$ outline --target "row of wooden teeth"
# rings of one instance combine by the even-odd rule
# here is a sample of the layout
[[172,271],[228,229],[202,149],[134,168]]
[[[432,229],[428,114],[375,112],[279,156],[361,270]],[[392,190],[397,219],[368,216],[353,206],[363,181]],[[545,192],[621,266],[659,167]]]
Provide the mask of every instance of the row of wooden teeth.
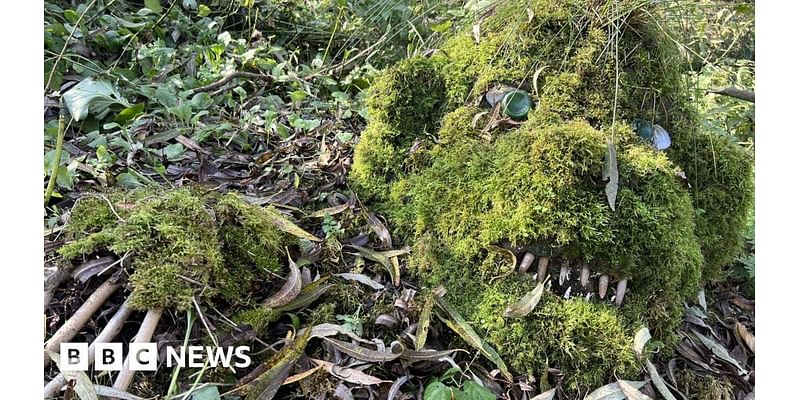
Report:
[[[539,282],[543,282],[547,276],[547,272],[551,258],[546,256],[539,256],[538,259],[536,277]],[[612,299],[615,304],[619,306],[622,304],[627,288],[628,279],[621,279],[616,282],[616,292]],[[580,286],[583,288],[589,288],[590,283],[591,269],[585,260],[580,263]],[[598,295],[600,299],[605,299],[608,289],[610,279],[607,274],[601,274],[598,279]],[[520,273],[526,273],[536,260],[536,256],[530,252],[526,252],[521,261],[518,269]],[[558,283],[562,286],[568,281],[570,272],[569,264],[569,260],[565,259],[561,261],[559,275]],[[569,286],[566,293],[568,298],[571,287]]]

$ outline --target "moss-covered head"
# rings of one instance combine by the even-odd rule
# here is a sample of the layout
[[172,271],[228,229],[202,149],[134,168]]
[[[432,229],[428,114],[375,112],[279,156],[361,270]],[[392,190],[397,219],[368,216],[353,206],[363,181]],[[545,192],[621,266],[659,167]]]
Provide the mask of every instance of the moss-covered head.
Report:
[[275,226],[268,214],[275,210],[250,205],[235,194],[220,195],[202,192],[198,189],[176,189],[148,188],[134,191],[92,195],[81,199],[72,210],[66,236],[71,240],[58,251],[66,259],[75,259],[98,252],[110,252],[130,260],[131,305],[138,309],[174,307],[184,309],[191,307],[193,297],[200,301],[218,299],[236,303],[248,303],[248,295],[259,281],[271,281],[271,274],[280,271],[281,247],[289,241]]

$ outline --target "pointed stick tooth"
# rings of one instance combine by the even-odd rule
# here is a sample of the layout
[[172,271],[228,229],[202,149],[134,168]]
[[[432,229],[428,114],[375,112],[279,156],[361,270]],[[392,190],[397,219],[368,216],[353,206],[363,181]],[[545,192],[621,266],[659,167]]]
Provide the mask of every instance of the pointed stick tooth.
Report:
[[609,281],[609,279],[608,275],[604,274],[599,278],[598,287],[598,294],[600,298],[600,299],[604,299],[606,295]]
[[[162,309],[152,309],[147,312],[134,340],[134,343],[143,343],[150,342],[162,314]],[[113,385],[114,389],[126,392],[133,380],[136,371],[131,369],[130,365],[133,354],[128,354],[118,375]]]
[[569,286],[563,295],[564,299],[568,299],[570,298],[571,290],[571,286]]
[[549,261],[549,257],[541,256],[538,261],[538,265],[537,278],[539,282],[543,282],[545,279],[547,274],[547,270]]
[[[94,361],[94,355],[98,344],[110,342],[122,330],[123,326],[133,311],[129,306],[129,301],[126,301],[116,312],[89,347],[87,357],[90,367]],[[67,384],[67,379],[63,374],[59,373],[55,378],[45,385],[44,390],[44,398],[55,397],[62,387]]]
[[627,279],[622,279],[617,283],[616,296],[616,303],[619,307],[622,304],[624,297],[627,285]]
[[521,262],[520,261],[519,272],[522,273],[526,273],[529,268],[532,264],[534,260],[534,255],[528,252],[526,252]]
[[569,262],[568,260],[564,260],[561,265],[559,276],[559,285],[563,285],[569,278]]
[[109,279],[99,286],[79,308],[53,335],[44,345],[44,365],[48,366],[51,360],[47,352],[60,352],[60,343],[69,341],[84,327],[91,317],[122,284],[114,283],[113,277]]
[[580,282],[581,286],[585,288],[588,286],[589,282],[590,273],[590,269],[587,262],[583,262],[582,265],[580,278]]

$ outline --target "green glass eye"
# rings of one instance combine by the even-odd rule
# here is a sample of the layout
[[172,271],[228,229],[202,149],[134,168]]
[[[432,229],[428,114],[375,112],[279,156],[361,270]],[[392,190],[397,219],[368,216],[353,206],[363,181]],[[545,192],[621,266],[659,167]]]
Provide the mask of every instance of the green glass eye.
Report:
[[521,120],[526,117],[532,106],[532,100],[526,92],[521,90],[513,90],[505,94],[502,101],[504,114],[515,120]]

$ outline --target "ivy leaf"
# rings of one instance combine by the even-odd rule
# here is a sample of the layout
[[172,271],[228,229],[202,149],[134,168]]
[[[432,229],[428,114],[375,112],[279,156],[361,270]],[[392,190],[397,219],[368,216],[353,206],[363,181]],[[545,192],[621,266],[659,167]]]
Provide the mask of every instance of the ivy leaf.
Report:
[[448,386],[438,381],[434,381],[427,385],[424,392],[423,396],[423,400],[442,400],[463,399],[463,392],[455,388],[448,387]]
[[496,400],[496,396],[491,392],[489,390],[473,381],[466,381],[463,386],[463,390],[466,399],[479,400]]
[[83,80],[65,93],[62,98],[74,121],[80,121],[85,119],[91,111],[99,119],[103,118],[108,114],[110,106],[117,104],[126,107],[131,107],[128,102],[111,83],[105,80],[90,77]]

